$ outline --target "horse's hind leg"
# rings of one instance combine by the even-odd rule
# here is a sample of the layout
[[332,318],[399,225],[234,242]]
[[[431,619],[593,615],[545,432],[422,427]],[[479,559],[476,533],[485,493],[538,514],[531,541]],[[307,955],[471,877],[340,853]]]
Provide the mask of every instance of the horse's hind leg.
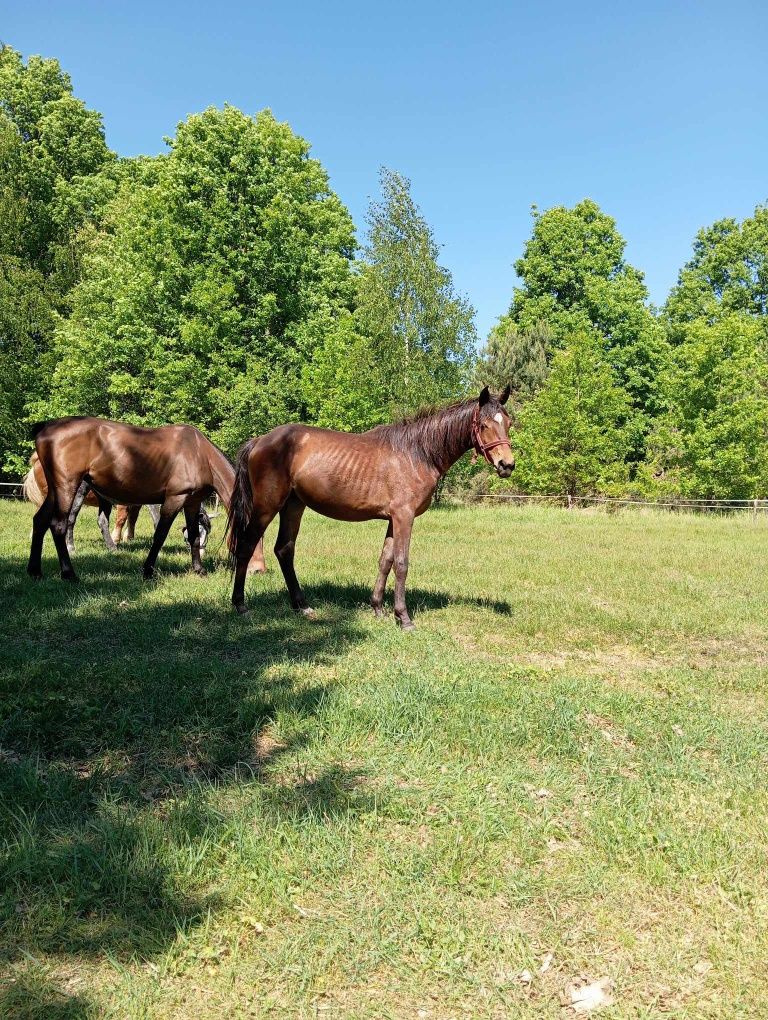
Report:
[[109,520],[111,513],[112,505],[109,501],[99,498],[99,504],[98,523],[104,541],[109,551],[113,553],[117,551],[117,546],[109,530]]
[[244,588],[251,560],[258,545],[262,540],[264,533],[275,515],[275,511],[261,511],[255,508],[247,528],[238,540],[234,583],[232,597],[232,602],[237,612],[244,616],[249,611],[245,605]]
[[291,496],[280,511],[280,523],[274,551],[280,565],[288,590],[292,608],[306,616],[314,615],[314,611],[309,607],[295,573],[294,564],[295,543],[299,530],[305,506],[296,496]]
[[185,520],[188,541],[190,547],[193,571],[202,577],[206,573],[202,565],[200,552],[201,546],[199,518],[200,503],[185,504],[184,508]]
[[393,526],[390,520],[387,531],[379,562],[379,572],[374,587],[371,599],[371,605],[377,618],[383,614],[383,599],[388,577],[392,567],[394,558],[393,539]]
[[72,483],[66,484],[56,488],[53,510],[50,525],[52,535],[58,554],[62,579],[76,582],[78,579],[71,562],[69,552],[67,548],[66,537],[70,518],[70,514],[82,485],[82,477],[77,487]]
[[88,493],[90,486],[87,480],[83,479],[80,484],[69,512],[67,523],[66,538],[66,543],[68,551],[71,556],[75,551],[75,547],[73,534],[76,521],[85,499]]
[[27,569],[28,575],[36,580],[42,579],[41,559],[43,543],[46,531],[48,530],[53,513],[54,503],[53,495],[49,492],[45,499],[34,515],[30,554]]
[[153,540],[149,553],[144,563],[143,572],[144,580],[153,578],[155,563],[160,550],[176,517],[184,504],[185,496],[179,496],[165,501],[160,508],[160,513]]

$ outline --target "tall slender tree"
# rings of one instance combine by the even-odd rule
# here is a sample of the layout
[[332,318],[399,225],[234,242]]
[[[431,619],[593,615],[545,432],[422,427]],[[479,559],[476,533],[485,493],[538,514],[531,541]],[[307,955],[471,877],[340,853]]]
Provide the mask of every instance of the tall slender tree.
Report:
[[0,469],[18,475],[27,457],[26,407],[30,400],[43,398],[47,392],[42,362],[50,346],[56,315],[67,311],[68,295],[80,269],[78,234],[83,225],[97,216],[109,183],[100,183],[100,174],[115,161],[106,144],[100,115],[74,96],[71,81],[57,61],[33,56],[25,63],[19,52],[5,45],[0,48],[0,379],[0,448],[5,457]]
[[477,341],[472,308],[455,290],[450,272],[439,264],[439,250],[431,230],[411,196],[409,180],[393,170],[383,169],[380,175],[382,198],[371,203],[368,213],[368,238],[360,265],[355,318],[358,331],[368,342],[373,375],[371,382],[376,388],[382,415],[411,411],[419,405],[449,400],[463,393],[470,379]]

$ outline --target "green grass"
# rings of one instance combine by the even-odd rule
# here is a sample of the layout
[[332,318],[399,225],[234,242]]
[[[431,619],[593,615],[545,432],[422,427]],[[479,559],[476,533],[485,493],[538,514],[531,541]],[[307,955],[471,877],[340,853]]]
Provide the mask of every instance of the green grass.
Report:
[[153,584],[139,580],[148,524],[131,547],[109,557],[87,512],[78,526],[80,587],[60,582],[48,538],[42,584],[25,577],[31,508],[0,504],[0,1016],[9,1020],[292,1017],[561,1018],[564,989],[575,975],[612,979],[614,1003],[602,1017],[763,1017],[768,999],[768,791],[765,780],[768,761],[768,520],[486,508],[430,512],[416,524],[408,599],[418,630],[403,636],[390,618],[377,623],[366,609],[384,525],[342,525],[307,515],[299,541],[297,567],[318,619],[294,617],[272,556],[269,575],[249,581],[250,617],[239,618],[229,609],[229,577],[221,565],[203,579],[190,574],[177,527]]

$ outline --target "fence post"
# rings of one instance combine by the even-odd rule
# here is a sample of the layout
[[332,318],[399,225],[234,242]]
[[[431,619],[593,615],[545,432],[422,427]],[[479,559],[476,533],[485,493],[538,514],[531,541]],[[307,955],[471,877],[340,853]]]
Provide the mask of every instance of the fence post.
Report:
[[570,511],[571,510],[573,505],[572,500],[572,495],[569,493],[567,496],[567,507]]

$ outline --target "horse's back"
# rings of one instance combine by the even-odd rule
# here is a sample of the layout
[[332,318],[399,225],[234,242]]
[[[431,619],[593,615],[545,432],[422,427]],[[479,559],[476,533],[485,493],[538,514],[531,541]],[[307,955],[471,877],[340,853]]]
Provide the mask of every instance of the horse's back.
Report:
[[206,449],[211,444],[195,427],[187,425],[166,425],[153,428],[93,417],[70,417],[44,423],[37,433],[36,446],[41,458],[54,461],[57,473],[87,475],[94,489],[113,502],[128,503],[161,503],[167,491],[190,491],[210,487],[211,478]]

